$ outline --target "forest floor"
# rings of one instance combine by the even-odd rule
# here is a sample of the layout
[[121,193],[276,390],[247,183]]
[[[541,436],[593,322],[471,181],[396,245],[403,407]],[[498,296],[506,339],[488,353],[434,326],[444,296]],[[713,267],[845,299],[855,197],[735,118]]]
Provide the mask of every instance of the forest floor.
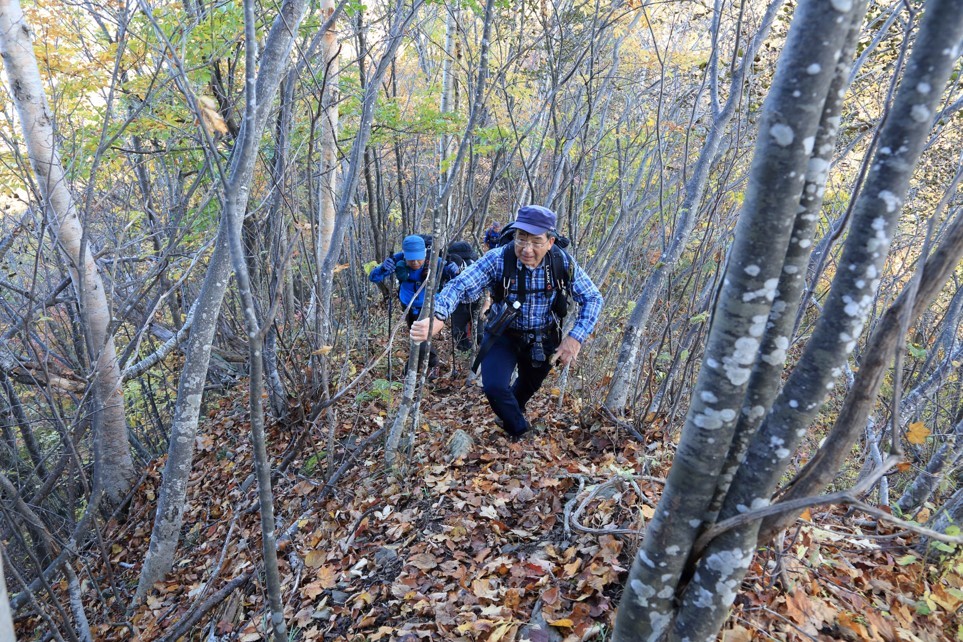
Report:
[[[506,440],[495,426],[480,387],[465,385],[464,377],[440,378],[426,392],[409,464],[401,476],[386,475],[380,437],[364,441],[389,421],[389,407],[401,394],[383,386],[377,394],[352,395],[339,404],[335,468],[350,460],[334,486],[325,486],[327,438],[318,427],[303,440],[296,457],[274,484],[276,514],[285,536],[279,551],[290,640],[391,640],[564,641],[608,639],[623,583],[639,539],[637,532],[651,516],[674,450],[671,433],[654,421],[645,432],[646,443],[639,443],[620,428],[567,398],[560,411],[554,374],[530,405],[530,414],[548,424],[517,444]],[[213,403],[201,425],[182,542],[175,570],[131,617],[111,595],[132,595],[147,546],[164,461],[156,461],[139,485],[127,520],[108,525],[100,552],[87,552],[85,590],[93,636],[105,640],[168,640],[191,614],[202,614],[186,640],[264,640],[265,594],[256,570],[261,556],[255,485],[250,484],[251,452],[245,395],[241,391]],[[842,509],[828,508],[786,534],[780,556],[768,548],[757,554],[721,639],[729,640],[963,640],[958,614],[963,603],[962,581],[954,566],[930,567],[911,556],[912,536],[845,518]],[[274,428],[268,433],[276,466],[287,446],[303,435]],[[459,428],[472,438],[468,454],[450,462],[449,441]],[[25,641],[43,630],[42,623],[22,621],[19,629]],[[236,591],[218,595],[233,580]]]

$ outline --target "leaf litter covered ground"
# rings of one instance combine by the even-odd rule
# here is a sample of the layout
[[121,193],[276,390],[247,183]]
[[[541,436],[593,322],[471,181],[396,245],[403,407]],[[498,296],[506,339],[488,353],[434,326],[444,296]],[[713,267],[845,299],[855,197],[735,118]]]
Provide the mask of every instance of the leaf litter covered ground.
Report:
[[[340,403],[333,468],[345,471],[334,486],[325,485],[327,437],[319,427],[309,435],[273,429],[270,435],[276,466],[286,446],[303,435],[296,459],[275,482],[286,615],[293,640],[389,640],[566,641],[607,639],[640,528],[651,515],[674,449],[665,427],[649,425],[644,445],[613,424],[568,402],[559,411],[551,380],[530,405],[530,412],[548,424],[517,444],[502,437],[479,388],[443,377],[427,391],[408,466],[400,476],[386,475],[378,430],[389,421],[389,388]],[[240,392],[211,409],[199,435],[183,539],[174,572],[130,618],[112,593],[131,594],[147,547],[163,462],[156,462],[139,488],[127,521],[110,525],[106,535],[112,579],[103,555],[87,554],[85,588],[94,637],[107,640],[162,640],[204,603],[216,603],[191,630],[190,639],[264,640],[264,594],[257,574],[260,546],[245,400]],[[780,557],[767,550],[757,555],[722,638],[726,640],[949,640],[960,639],[961,580],[953,564],[928,567],[908,555],[911,536],[848,522],[834,509],[786,534]],[[449,442],[460,429],[474,442],[465,457],[449,460]],[[249,576],[224,600],[215,594],[230,582]],[[33,622],[22,621],[20,632],[43,630]]]

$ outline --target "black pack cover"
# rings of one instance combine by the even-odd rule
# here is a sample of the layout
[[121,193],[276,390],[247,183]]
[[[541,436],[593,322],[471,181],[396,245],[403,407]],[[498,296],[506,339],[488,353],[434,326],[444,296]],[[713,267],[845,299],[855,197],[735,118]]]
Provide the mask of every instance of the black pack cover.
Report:
[[447,251],[447,259],[455,263],[461,267],[471,264],[478,258],[476,253],[470,243],[466,241],[455,241],[449,244]]

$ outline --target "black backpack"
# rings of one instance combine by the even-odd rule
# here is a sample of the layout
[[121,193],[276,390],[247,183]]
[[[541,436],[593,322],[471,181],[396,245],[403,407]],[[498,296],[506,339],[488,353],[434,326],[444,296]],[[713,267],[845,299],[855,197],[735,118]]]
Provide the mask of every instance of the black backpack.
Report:
[[461,269],[475,262],[478,257],[470,243],[463,241],[455,241],[449,244],[446,253],[446,260],[455,263]]
[[[546,259],[546,286],[536,292],[556,292],[552,305],[552,311],[561,323],[568,311],[568,300],[571,295],[571,282],[574,277],[574,262],[563,248],[568,247],[570,243],[567,238],[558,236]],[[503,230],[499,240],[499,245],[503,254],[503,278],[492,286],[492,298],[495,303],[503,302],[508,292],[514,293],[518,301],[524,302],[526,294],[524,281],[517,278],[518,262],[514,249],[514,228],[510,225]]]

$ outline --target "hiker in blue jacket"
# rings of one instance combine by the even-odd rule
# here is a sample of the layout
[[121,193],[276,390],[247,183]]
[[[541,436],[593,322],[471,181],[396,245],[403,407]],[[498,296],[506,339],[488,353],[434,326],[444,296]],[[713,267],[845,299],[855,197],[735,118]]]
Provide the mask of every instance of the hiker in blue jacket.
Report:
[[[530,205],[520,208],[513,224],[514,236],[510,242],[489,251],[450,282],[435,296],[431,334],[436,334],[444,327],[458,303],[477,299],[486,288],[491,287],[495,303],[479,354],[484,392],[503,429],[513,438],[520,437],[532,427],[524,415],[526,404],[543,383],[555,360],[566,366],[576,358],[584,341],[595,327],[603,306],[603,298],[592,280],[561,247],[557,247],[557,214],[542,206]],[[561,326],[568,307],[566,293],[580,305],[577,320],[567,336],[561,338]],[[429,318],[411,324],[410,336],[415,342],[428,340]],[[514,385],[510,385],[511,375],[516,366],[519,373]]]
[[[427,251],[425,238],[419,235],[409,235],[402,241],[402,252],[396,253],[386,258],[382,264],[372,270],[369,275],[369,280],[376,283],[381,282],[394,275],[399,283],[398,296],[403,307],[411,306],[406,315],[406,322],[409,327],[417,320],[424,303],[426,287],[421,287],[430,276],[430,271],[425,265]],[[459,272],[458,265],[451,261],[447,262],[439,257],[437,261],[438,268],[443,270],[443,279],[453,279]],[[437,356],[433,347],[428,355],[428,367],[433,370],[437,365]],[[420,358],[424,360],[426,347],[423,343],[420,349]]]

